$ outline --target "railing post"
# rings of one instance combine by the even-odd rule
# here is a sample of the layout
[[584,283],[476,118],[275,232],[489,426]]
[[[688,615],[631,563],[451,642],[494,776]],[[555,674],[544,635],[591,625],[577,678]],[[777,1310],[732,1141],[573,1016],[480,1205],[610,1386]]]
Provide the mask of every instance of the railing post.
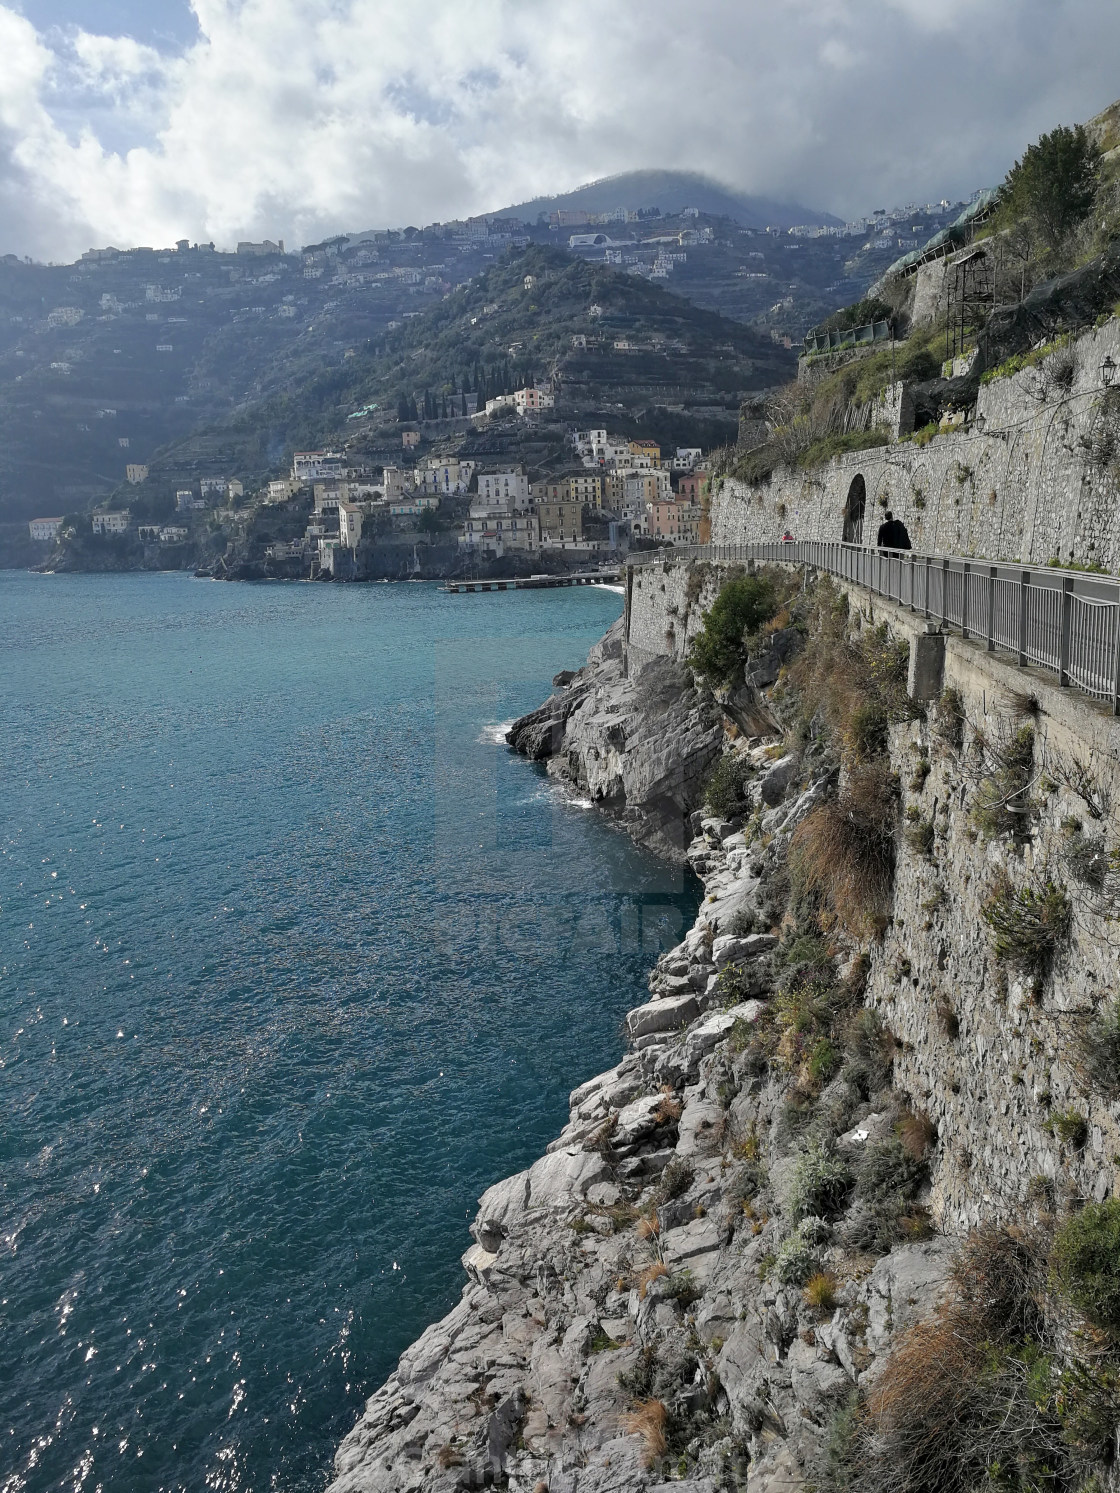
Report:
[[1113,612],[1114,624],[1114,656],[1112,702],[1112,712],[1114,716],[1120,716],[1120,592]]
[[930,614],[930,598],[931,566],[932,562],[931,557],[927,555],[925,558],[925,584],[924,607],[924,615],[928,621]]
[[987,632],[986,647],[988,652],[994,652],[994,620],[997,570],[995,566],[989,566],[987,618]]
[[1030,572],[1024,569],[1020,575],[1019,592],[1018,663],[1019,667],[1026,667],[1028,662],[1027,651]]
[[1070,657],[1073,577],[1064,577],[1062,585],[1062,595],[1059,652],[1059,688],[1069,688],[1069,667]]
[[946,556],[942,562],[943,583],[942,588],[942,628],[947,630],[948,622],[948,590],[949,568],[949,560]]
[[963,571],[961,620],[962,634],[966,639],[969,635],[969,601],[971,566],[969,562],[964,562]]

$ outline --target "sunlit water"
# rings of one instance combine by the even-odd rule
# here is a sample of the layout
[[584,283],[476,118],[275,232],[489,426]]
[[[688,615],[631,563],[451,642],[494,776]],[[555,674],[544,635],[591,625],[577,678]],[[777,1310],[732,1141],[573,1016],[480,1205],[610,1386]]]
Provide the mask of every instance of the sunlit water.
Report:
[[618,596],[590,589],[452,597],[429,586],[217,585],[180,576],[42,577],[0,572],[0,720],[4,807],[0,857],[0,1489],[310,1489],[326,1484],[334,1447],[403,1347],[457,1299],[473,1203],[484,1186],[531,1161],[565,1120],[567,1090],[617,1057],[620,1015],[641,997],[650,960],[694,914],[697,886],[638,851],[601,816],[561,797],[540,772],[501,746],[499,724],[543,700],[556,669],[576,666],[621,608]]

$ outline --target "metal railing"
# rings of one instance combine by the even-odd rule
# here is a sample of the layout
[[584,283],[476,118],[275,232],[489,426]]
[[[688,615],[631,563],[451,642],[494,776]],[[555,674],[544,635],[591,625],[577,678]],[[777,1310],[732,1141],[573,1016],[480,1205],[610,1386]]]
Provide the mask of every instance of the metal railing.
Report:
[[1060,687],[1073,687],[1109,704],[1114,714],[1120,715],[1120,581],[1110,576],[901,551],[879,550],[840,542],[795,541],[732,545],[683,546],[631,554],[628,565],[639,566],[683,559],[722,564],[772,562],[804,565],[830,573],[924,616],[944,629],[957,628],[964,637],[984,642],[988,651],[1002,650],[1012,655],[1020,667],[1035,665],[1057,674]]

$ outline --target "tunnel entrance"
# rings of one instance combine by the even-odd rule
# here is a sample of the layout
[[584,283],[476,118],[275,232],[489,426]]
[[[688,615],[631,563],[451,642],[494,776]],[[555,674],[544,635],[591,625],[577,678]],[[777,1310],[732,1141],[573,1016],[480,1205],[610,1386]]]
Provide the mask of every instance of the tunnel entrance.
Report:
[[843,539],[844,543],[862,544],[865,506],[866,502],[866,487],[863,475],[859,473],[851,482],[844,511],[843,530]]

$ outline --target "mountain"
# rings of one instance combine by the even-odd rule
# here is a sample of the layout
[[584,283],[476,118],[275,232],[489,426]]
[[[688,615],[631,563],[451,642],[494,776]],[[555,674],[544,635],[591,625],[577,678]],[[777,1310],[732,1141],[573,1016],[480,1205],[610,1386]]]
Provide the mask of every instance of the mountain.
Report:
[[676,214],[689,207],[711,216],[728,218],[747,228],[774,226],[785,229],[799,224],[837,226],[839,219],[798,204],[744,194],[698,172],[651,170],[634,171],[603,178],[563,194],[540,198],[498,211],[497,216],[512,216],[532,223],[541,214],[572,210],[606,214],[622,207],[629,211],[657,208],[664,214]]
[[[561,392],[554,418],[561,442],[564,424],[605,424],[671,442],[709,447],[735,437],[738,407],[744,395],[789,380],[795,369],[794,354],[748,326],[695,306],[649,280],[599,264],[584,263],[555,248],[534,246],[509,254],[431,307],[333,360],[332,366],[292,376],[273,395],[243,408],[235,417],[211,424],[152,458],[150,479],[133,497],[166,503],[177,483],[218,472],[241,477],[247,488],[286,465],[291,450],[343,440],[357,453],[388,460],[402,451],[398,412],[402,400],[454,415],[465,390],[482,398],[532,381],[550,380]],[[419,426],[425,439],[451,434],[455,422],[432,418]],[[517,445],[523,425],[511,425],[508,438]]]

